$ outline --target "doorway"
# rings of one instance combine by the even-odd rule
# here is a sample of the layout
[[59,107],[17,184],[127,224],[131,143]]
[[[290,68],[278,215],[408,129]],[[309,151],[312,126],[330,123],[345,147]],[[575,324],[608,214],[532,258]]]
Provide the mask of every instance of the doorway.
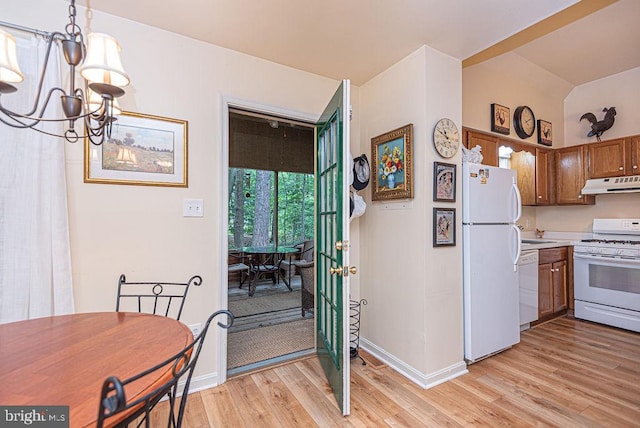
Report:
[[227,307],[236,315],[236,321],[227,334],[227,374],[232,375],[312,353],[314,349],[314,313],[303,299],[305,279],[313,285],[314,189],[314,142],[315,124],[268,113],[230,107],[228,113],[228,138],[227,261],[230,266],[227,283]]

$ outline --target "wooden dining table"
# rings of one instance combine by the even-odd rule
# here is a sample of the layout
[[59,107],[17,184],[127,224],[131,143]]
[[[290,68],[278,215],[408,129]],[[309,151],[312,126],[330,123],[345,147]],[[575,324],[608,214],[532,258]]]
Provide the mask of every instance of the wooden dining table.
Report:
[[[70,427],[96,426],[102,385],[107,376],[115,376],[123,380],[160,363],[184,349],[193,339],[190,329],[175,319],[156,315],[122,312],[103,312],[99,313],[86,313],[40,318],[0,325],[0,406],[69,406]],[[171,364],[165,370],[130,384],[126,389],[127,401],[132,400],[151,391],[154,387],[171,378]]]

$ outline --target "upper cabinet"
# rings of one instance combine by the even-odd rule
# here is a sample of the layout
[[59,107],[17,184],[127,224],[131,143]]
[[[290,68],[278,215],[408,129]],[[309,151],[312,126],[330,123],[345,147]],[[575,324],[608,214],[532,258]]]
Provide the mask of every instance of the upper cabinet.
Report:
[[587,154],[587,150],[585,145],[562,148],[555,150],[554,154],[556,162],[555,168],[556,172],[556,204],[579,204],[590,205],[595,204],[595,197],[592,195],[582,195],[581,190],[585,184],[587,175],[587,164],[586,160]]
[[633,136],[633,137],[609,140],[601,142],[587,144],[589,152],[589,178],[602,178],[635,175],[640,174],[639,166],[640,150],[640,136]]
[[536,148],[535,153],[535,188],[536,192],[535,201],[535,205],[550,205],[555,203],[555,193],[553,190],[553,185],[555,181],[555,170],[553,161],[554,157],[554,154],[552,150],[540,149]]
[[[522,204],[526,206],[549,205],[554,203],[553,196],[554,171],[553,162],[553,150],[540,149],[530,144],[524,144],[517,141],[478,131],[463,128],[463,138],[464,144],[468,149],[477,146],[482,147],[483,165],[499,166],[516,170],[518,186],[521,194]],[[505,149],[511,154],[501,157],[500,152]]]
[[499,166],[498,149],[498,137],[492,135],[469,130],[463,133],[463,144],[469,149],[470,149],[476,146],[480,146],[483,157],[483,164],[490,166]]
[[630,158],[631,162],[630,175],[640,175],[640,136],[635,136],[630,138],[629,147],[630,145]]

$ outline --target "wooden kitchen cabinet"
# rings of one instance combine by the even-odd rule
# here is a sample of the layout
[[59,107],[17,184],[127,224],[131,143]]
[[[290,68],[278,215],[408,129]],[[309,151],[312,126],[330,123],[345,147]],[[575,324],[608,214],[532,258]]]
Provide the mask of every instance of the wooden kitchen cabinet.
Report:
[[628,174],[625,167],[626,151],[626,140],[623,138],[595,143],[591,143],[587,145],[589,153],[589,178],[602,178],[622,176]]
[[569,297],[568,274],[569,270],[568,247],[559,247],[539,250],[538,282],[539,290],[538,310],[539,314],[539,321],[544,321],[555,316],[563,315],[569,307],[568,301]]
[[609,140],[596,143],[591,143],[587,145],[589,152],[589,178],[601,178],[625,176],[640,175],[640,136],[632,136],[632,137]]
[[490,166],[499,166],[498,149],[498,137],[489,134],[468,130],[466,133],[466,138],[463,142],[466,148],[470,149],[478,145],[482,148],[481,152],[483,156],[482,164]]
[[554,171],[553,157],[553,152],[549,150],[535,148],[535,193],[536,191],[535,205],[550,205],[555,202],[554,197],[553,186],[555,175],[552,171]]
[[640,136],[634,136],[629,139],[630,155],[629,157],[631,162],[628,175],[640,175]]
[[571,204],[586,205],[591,205],[595,204],[595,197],[592,195],[582,195],[581,190],[585,184],[587,175],[587,151],[586,146],[582,145],[558,149],[554,151],[556,171],[556,203],[559,205]]

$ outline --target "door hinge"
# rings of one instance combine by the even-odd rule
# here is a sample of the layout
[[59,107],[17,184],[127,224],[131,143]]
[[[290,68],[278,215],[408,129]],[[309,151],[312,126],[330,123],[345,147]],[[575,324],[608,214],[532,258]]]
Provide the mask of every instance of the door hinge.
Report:
[[350,122],[352,120],[353,112],[352,106],[350,104],[349,109],[349,118]]

